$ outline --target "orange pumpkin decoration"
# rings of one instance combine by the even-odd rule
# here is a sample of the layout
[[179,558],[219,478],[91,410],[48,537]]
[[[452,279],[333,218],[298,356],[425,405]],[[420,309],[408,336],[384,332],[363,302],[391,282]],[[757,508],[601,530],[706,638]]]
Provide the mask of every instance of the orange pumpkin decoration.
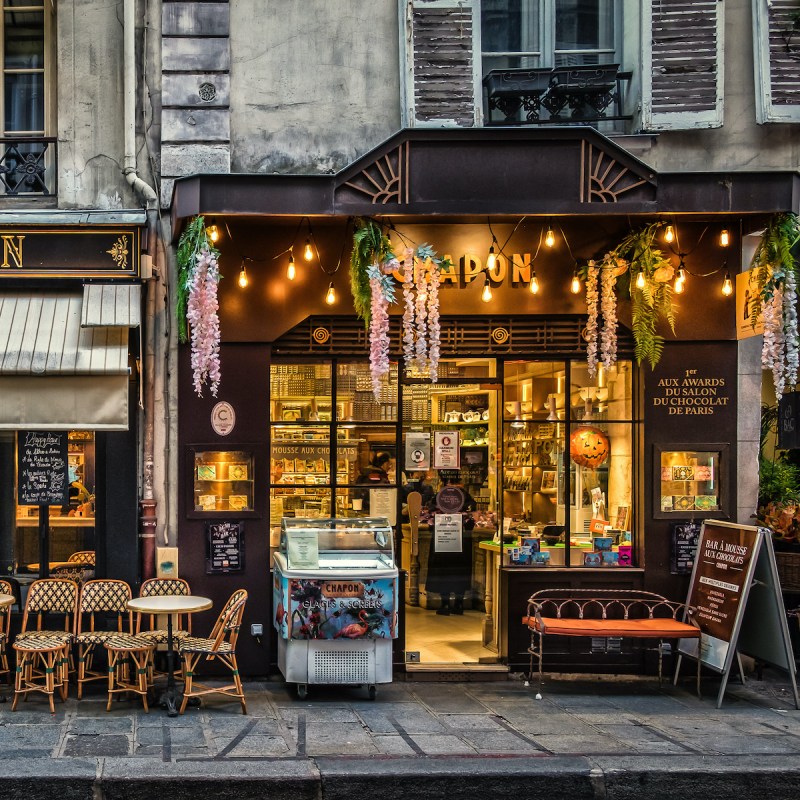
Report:
[[610,454],[610,443],[606,434],[598,428],[591,426],[579,426],[570,436],[570,457],[576,464],[590,468],[596,468],[605,462]]

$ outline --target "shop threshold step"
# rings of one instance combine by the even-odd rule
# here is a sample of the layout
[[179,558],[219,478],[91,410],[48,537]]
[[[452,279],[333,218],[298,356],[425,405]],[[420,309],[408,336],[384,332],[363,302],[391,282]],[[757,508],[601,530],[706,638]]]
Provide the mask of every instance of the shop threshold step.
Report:
[[406,664],[405,680],[434,681],[464,681],[507,680],[509,676],[509,670],[507,666],[499,664],[483,664],[475,663],[453,664]]

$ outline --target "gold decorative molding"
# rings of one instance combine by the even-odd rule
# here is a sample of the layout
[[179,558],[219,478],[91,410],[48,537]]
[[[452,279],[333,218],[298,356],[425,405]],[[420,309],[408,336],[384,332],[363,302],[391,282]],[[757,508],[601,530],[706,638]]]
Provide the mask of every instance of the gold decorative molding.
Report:
[[318,327],[313,330],[312,334],[312,338],[315,344],[327,344],[331,337],[331,332],[326,328],[322,327]]
[[109,250],[105,251],[111,256],[117,267],[121,269],[126,269],[129,251],[128,248],[128,237],[123,235],[118,237],[116,241]]
[[393,151],[385,154],[366,167],[351,180],[343,184],[368,197],[373,204],[402,203],[407,203],[409,195],[409,142],[404,142]]
[[510,340],[510,334],[507,328],[501,327],[496,327],[491,332],[491,337],[493,341],[497,344],[505,344]]
[[606,152],[583,140],[581,147],[580,202],[585,203],[601,202],[606,203],[617,203],[622,195],[644,185],[652,185],[651,181],[645,176],[638,174],[618,161]]

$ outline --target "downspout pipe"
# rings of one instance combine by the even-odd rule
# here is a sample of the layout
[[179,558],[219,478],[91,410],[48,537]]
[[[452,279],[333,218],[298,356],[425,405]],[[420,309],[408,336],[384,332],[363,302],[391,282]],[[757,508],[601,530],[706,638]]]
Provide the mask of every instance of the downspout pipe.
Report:
[[[154,493],[154,438],[155,350],[154,331],[156,269],[146,280],[145,338],[142,355],[143,373],[139,378],[143,382],[142,493],[140,504],[140,576],[143,581],[155,576],[157,514]],[[159,208],[159,199],[154,189],[136,173],[136,43],[135,38],[136,0],[124,0],[123,17],[123,104],[124,150],[123,173],[127,182],[142,199],[147,210],[147,230],[148,253],[155,264],[158,249],[157,229]]]

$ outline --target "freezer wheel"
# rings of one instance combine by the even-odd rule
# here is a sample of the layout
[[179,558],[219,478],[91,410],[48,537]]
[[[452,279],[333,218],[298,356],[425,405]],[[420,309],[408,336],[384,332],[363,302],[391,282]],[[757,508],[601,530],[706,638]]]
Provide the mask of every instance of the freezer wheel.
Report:
[[369,699],[373,701],[376,699],[377,689],[376,685],[369,685],[368,689]]
[[304,700],[307,696],[307,684],[297,684],[297,692],[299,699]]

